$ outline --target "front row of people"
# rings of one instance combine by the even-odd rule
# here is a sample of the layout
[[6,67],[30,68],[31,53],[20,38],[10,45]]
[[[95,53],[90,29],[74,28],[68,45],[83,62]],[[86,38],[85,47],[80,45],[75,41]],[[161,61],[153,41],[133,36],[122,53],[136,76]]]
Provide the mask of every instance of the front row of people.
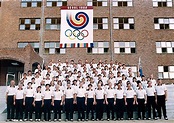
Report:
[[[45,91],[41,92],[41,86],[37,87],[36,92],[32,87],[32,83],[29,81],[28,86],[25,90],[22,84],[19,84],[18,88],[15,88],[15,82],[11,80],[11,85],[7,89],[7,121],[12,120],[26,121],[28,120],[32,121],[32,115],[35,110],[35,121],[41,121],[42,112],[44,112],[44,116],[43,121],[51,121],[51,110],[55,111],[54,112],[54,121],[61,121],[61,114],[63,105],[65,105],[66,119],[64,120],[69,121],[67,120],[73,121],[73,114],[75,105],[77,106],[78,114],[78,121],[82,121],[90,119],[94,121],[94,110],[96,113],[96,120],[103,120],[104,105],[106,106],[107,118],[108,122],[111,118],[112,120],[116,119],[114,114],[116,113],[117,120],[123,120],[124,109],[125,105],[126,107],[128,118],[128,120],[133,120],[133,109],[134,105],[138,105],[138,120],[142,119],[146,119],[145,114],[145,104],[147,105],[148,115],[147,119],[151,120],[151,109],[153,109],[153,119],[157,120],[157,117],[161,120],[161,108],[163,109],[163,113],[165,120],[167,120],[166,109],[165,101],[167,100],[167,91],[166,87],[162,84],[161,80],[158,80],[158,84],[154,88],[149,80],[148,85],[146,89],[143,89],[141,83],[138,83],[138,87],[137,90],[133,90],[131,85],[128,81],[127,85],[127,89],[124,90],[121,85],[121,80],[114,89],[110,81],[107,87],[104,88],[101,81],[99,81],[98,86],[94,91],[92,84],[88,84],[88,89],[84,88],[82,82],[77,86],[72,87],[69,80],[67,83],[66,89],[62,90],[59,85],[56,85],[54,92],[50,90],[50,86],[48,83],[45,87]],[[14,117],[14,109],[16,109],[16,117]],[[23,120],[23,113],[25,110],[25,115]],[[156,114],[156,108],[158,112],[158,117]],[[91,118],[88,116],[91,111]]]

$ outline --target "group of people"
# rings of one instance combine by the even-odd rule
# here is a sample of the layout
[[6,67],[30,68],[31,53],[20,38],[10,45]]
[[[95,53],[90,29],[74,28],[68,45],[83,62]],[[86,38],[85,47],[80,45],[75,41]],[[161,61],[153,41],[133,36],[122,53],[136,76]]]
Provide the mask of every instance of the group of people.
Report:
[[[128,112],[127,113],[128,120],[134,120],[136,116],[133,116],[134,108],[136,105],[138,114],[137,119],[147,119],[149,120],[153,118],[155,120],[162,118],[161,108],[162,109],[164,118],[166,120],[168,120],[166,112],[167,90],[161,79],[155,80],[152,75],[147,79],[143,74],[141,77],[139,71],[137,74],[133,73],[131,68],[127,68],[125,64],[120,63],[111,61],[108,64],[106,59],[103,63],[100,59],[99,62],[95,63],[93,58],[92,62],[85,61],[83,64],[81,59],[76,64],[73,59],[69,62],[68,60],[62,63],[59,59],[57,63],[56,62],[50,61],[48,65],[45,65],[43,69],[39,63],[37,67],[33,73],[30,69],[27,73],[23,73],[23,76],[16,87],[16,83],[13,79],[7,88],[6,92],[7,114],[7,121],[33,121],[35,118],[35,121],[41,121],[41,118],[44,121],[61,121],[61,113],[65,111],[66,116],[65,121],[72,121],[75,119],[73,117],[74,111],[78,111],[78,121],[99,120],[103,120],[103,114],[106,110],[107,117],[106,121],[113,120],[123,120],[124,111]],[[51,117],[51,110],[54,114],[52,119]],[[146,107],[148,114],[146,117]],[[42,113],[44,113],[44,117],[42,118]],[[153,112],[151,117],[151,109]],[[33,113],[35,113],[35,117],[33,117]]]

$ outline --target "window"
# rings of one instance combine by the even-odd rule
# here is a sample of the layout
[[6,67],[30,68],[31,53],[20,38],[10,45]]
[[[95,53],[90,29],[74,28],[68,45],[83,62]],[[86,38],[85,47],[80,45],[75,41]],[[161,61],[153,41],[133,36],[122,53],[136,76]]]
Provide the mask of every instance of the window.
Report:
[[22,0],[21,3],[21,7],[41,7],[42,3],[42,0]]
[[67,6],[67,0],[47,0],[46,6],[49,7],[56,7]]
[[35,52],[38,53],[39,53],[39,42],[18,42],[18,48],[25,48],[25,46],[27,46],[29,44],[33,47]]
[[154,18],[154,28],[157,29],[174,29],[174,18]]
[[60,43],[58,42],[45,42],[44,50],[45,48],[45,54],[65,54],[66,53],[66,49],[64,48],[60,48]]
[[119,54],[127,54],[136,53],[136,46],[135,42],[114,42],[114,53]]
[[153,7],[172,7],[173,5],[172,4],[172,0],[152,0],[153,2]]
[[46,22],[45,20],[46,24],[46,30],[60,30],[61,19],[59,18],[46,18]]
[[40,19],[38,18],[20,18],[20,22],[19,29],[22,30],[40,30]]
[[93,26],[93,29],[108,29],[108,18],[93,18],[93,24],[94,22]]
[[130,17],[131,18],[125,17],[114,17],[113,20],[114,25],[113,23],[114,28],[113,26],[113,28],[116,29],[134,29],[134,18]]
[[163,79],[174,79],[174,66],[158,66],[158,78]]
[[174,53],[174,42],[168,41],[166,42],[156,42],[156,52],[159,53]]
[[108,6],[107,3],[108,5],[108,1],[106,0],[87,0],[87,6]]
[[112,6],[125,7],[130,6],[128,7],[133,6],[133,2],[132,1],[134,0],[113,0],[112,2]]
[[98,54],[102,54],[110,52],[109,51],[109,42],[94,42],[93,44],[93,48],[87,48],[87,53]]

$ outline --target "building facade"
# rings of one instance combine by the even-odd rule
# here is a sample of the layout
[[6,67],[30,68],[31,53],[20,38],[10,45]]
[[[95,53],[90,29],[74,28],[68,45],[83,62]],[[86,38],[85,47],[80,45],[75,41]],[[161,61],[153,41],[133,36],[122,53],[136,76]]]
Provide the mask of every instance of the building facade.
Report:
[[[148,76],[153,73],[155,78],[162,78],[167,83],[172,83],[174,76],[174,11],[174,4],[173,0],[0,0],[0,55],[0,60],[8,59],[8,60],[12,59],[20,62],[22,58],[27,56],[25,55],[31,55],[29,59],[34,58],[36,62],[41,63],[43,57],[46,64],[51,60],[56,61],[59,59],[63,61],[66,59],[75,59],[76,62],[78,59],[87,60],[95,59],[96,63],[99,59],[103,60],[107,59],[108,61],[115,60],[126,64],[129,66],[137,66],[139,57],[141,57],[141,64],[143,69],[143,73]],[[61,19],[60,8],[62,6],[93,6],[94,12],[93,22],[94,36],[94,48],[60,48],[60,28],[61,24],[60,19]],[[19,52],[10,55],[16,57],[16,60],[11,57],[6,57],[6,50],[14,49],[21,50],[25,48],[29,44],[32,46],[35,52],[36,58],[32,56],[31,53],[27,54]],[[23,72],[32,68],[33,61],[25,64],[23,60],[24,66]],[[3,64],[1,63],[1,73],[4,73],[2,69]],[[1,80],[1,86],[4,83],[5,79]],[[7,71],[4,75],[8,73]]]

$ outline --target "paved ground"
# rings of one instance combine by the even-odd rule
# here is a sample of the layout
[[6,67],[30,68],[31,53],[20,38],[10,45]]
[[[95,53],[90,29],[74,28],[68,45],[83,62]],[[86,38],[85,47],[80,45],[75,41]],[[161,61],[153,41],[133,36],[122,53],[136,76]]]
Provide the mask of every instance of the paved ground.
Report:
[[[158,121],[150,120],[139,120],[141,121],[134,120],[132,121],[124,120],[122,121],[94,121],[82,122],[72,121],[74,122],[67,121],[69,122],[62,121],[60,122],[67,123],[124,123],[122,122],[127,123],[174,123],[174,120],[167,120],[169,121],[161,120],[156,120]],[[0,121],[0,123],[6,123],[8,122],[2,121]],[[43,122],[46,123],[51,123],[49,122]],[[28,123],[32,123],[30,122],[25,122]],[[53,121],[51,122],[53,123]]]

